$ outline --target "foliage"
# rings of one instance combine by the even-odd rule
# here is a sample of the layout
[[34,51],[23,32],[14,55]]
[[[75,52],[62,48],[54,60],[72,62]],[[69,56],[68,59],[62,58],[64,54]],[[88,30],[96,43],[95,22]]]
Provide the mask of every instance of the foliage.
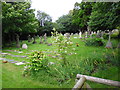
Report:
[[114,51],[110,52],[112,53],[109,52],[104,54],[104,56],[106,60],[105,62],[107,63],[111,63],[112,65],[119,66],[120,64],[119,59],[120,55],[118,54],[118,50]]
[[52,31],[52,36],[54,40],[53,41],[53,45],[54,43],[57,47],[57,52],[59,55],[59,59],[62,59],[63,60],[63,64],[65,64],[65,66],[68,62],[66,58],[66,54],[67,55],[72,51],[72,47],[73,43],[70,39],[70,36],[69,38],[64,36],[56,31],[54,31],[54,34]]
[[83,3],[75,3],[73,11],[73,15],[72,18],[73,16],[72,20],[73,26],[74,24],[77,28],[79,30],[80,29],[83,33],[86,29],[87,31],[88,24],[87,23],[89,20],[89,18],[91,14],[92,7],[92,3],[90,2],[85,3],[87,2],[85,2],[81,2]]
[[52,18],[46,13],[39,10],[37,12],[37,18],[39,22],[39,26],[40,25],[38,30],[38,34],[41,34],[46,33],[50,34],[51,30],[52,32],[53,27]]
[[94,31],[100,30],[104,30],[102,31],[107,30],[112,30],[116,28],[116,27],[120,25],[119,24],[120,22],[118,20],[120,19],[120,15],[117,13],[120,11],[120,7],[119,9],[120,5],[119,1],[118,3],[112,2],[98,2],[94,4],[93,3],[92,11],[89,22],[88,21],[88,25],[92,28],[90,29]]
[[88,46],[103,46],[104,44],[104,43],[103,39],[99,38],[90,38],[92,39],[88,39],[85,41],[85,45]]
[[[28,2],[2,2],[2,19],[3,31],[2,29],[3,33],[3,39],[4,39],[3,41],[7,40],[7,42],[10,38],[11,41],[13,37],[14,39],[15,37],[15,33],[19,34],[19,35],[32,33],[36,33],[37,31],[38,26],[38,22],[36,18],[35,19],[34,9],[30,9],[30,3]],[[9,39],[7,38],[9,37]]]
[[30,64],[29,62],[26,66],[26,68],[24,72],[26,74],[31,73],[35,73],[40,71],[41,70],[47,70],[48,68],[47,64],[48,66],[48,61],[44,53],[40,51],[38,52],[37,51],[33,52],[30,56]]
[[56,26],[56,30],[59,32],[65,33],[66,32],[70,32],[68,33],[73,32],[77,31],[75,30],[73,25],[72,24],[72,16],[69,12],[69,14],[61,16],[56,22],[57,25],[54,26]]

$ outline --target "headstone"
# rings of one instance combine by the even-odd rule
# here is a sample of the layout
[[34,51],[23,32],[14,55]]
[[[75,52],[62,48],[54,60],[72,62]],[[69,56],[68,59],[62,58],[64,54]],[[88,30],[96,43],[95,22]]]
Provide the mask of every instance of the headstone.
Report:
[[16,34],[16,40],[17,48],[20,48],[19,40],[19,36],[20,35]]
[[107,43],[105,47],[108,48],[112,48],[112,44],[110,40],[111,38],[111,32],[109,32],[109,38]]
[[22,47],[22,49],[27,49],[28,48],[27,44],[23,44]]
[[73,33],[71,33],[71,36],[73,36]]
[[88,38],[88,32],[86,30],[85,34],[85,38]]
[[42,36],[40,36],[40,44],[44,43],[42,41]]
[[92,38],[93,32],[91,32],[90,37],[91,38]]
[[47,43],[47,37],[45,32],[44,37],[44,41],[46,45]]
[[82,33],[80,30],[79,34],[79,38],[82,39],[82,35],[81,37]]
[[98,29],[96,37],[98,38],[102,38],[100,37],[102,36],[100,31]]
[[70,33],[65,33],[67,34],[64,34],[65,37],[70,38]]
[[37,43],[36,42],[35,40],[36,36],[34,34],[33,39],[34,39],[33,44]]
[[28,42],[32,41],[31,40],[30,37],[32,36],[28,35]]

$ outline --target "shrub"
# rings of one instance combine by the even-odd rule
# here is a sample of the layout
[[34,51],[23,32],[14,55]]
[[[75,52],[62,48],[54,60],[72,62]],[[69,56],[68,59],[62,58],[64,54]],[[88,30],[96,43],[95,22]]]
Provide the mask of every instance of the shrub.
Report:
[[104,43],[103,39],[97,38],[89,38],[91,39],[87,39],[85,43],[86,46],[103,46],[104,44]]
[[26,69],[24,70],[24,74],[29,74],[27,73],[32,74],[38,72],[41,70],[47,70],[48,68],[47,64],[48,66],[48,61],[44,53],[40,51],[38,52],[37,51],[33,52],[30,56],[30,63],[26,64]]

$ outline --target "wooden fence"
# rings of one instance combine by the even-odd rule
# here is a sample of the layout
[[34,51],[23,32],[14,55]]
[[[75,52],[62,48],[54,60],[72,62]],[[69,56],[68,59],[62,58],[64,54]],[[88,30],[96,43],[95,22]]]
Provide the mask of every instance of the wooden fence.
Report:
[[89,88],[89,90],[91,90],[92,89],[89,84],[88,84],[84,81],[88,80],[94,82],[103,84],[113,86],[120,87],[120,82],[111,80],[104,79],[90,76],[85,75],[77,74],[76,79],[77,77],[77,83],[75,85],[72,90],[78,90],[82,88]]

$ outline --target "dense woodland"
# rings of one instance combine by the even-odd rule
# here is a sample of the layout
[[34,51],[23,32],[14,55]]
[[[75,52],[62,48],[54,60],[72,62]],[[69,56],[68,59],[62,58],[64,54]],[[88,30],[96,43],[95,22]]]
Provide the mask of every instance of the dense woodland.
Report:
[[103,31],[108,30],[119,29],[120,27],[120,13],[119,15],[120,9],[120,2],[95,2],[87,2],[77,3],[77,1],[74,5],[74,9],[69,11],[70,12],[66,15],[61,16],[56,22],[52,22],[52,20],[51,16],[46,13],[41,11],[37,11],[37,15],[35,17],[34,11],[35,11],[34,9],[30,9],[31,5],[31,3],[29,2],[8,2],[2,2],[2,38],[3,44],[10,42],[9,43],[16,41],[16,36],[19,35],[20,40],[23,40],[28,39],[28,35],[31,35],[32,38],[34,35],[38,35],[40,36],[45,34],[43,33],[47,33],[47,36],[52,34],[51,33],[51,32],[53,29],[54,26],[58,32],[65,33],[67,32],[72,33],[79,33],[79,31],[82,31],[83,33],[86,31],[94,31],[101,30]]

